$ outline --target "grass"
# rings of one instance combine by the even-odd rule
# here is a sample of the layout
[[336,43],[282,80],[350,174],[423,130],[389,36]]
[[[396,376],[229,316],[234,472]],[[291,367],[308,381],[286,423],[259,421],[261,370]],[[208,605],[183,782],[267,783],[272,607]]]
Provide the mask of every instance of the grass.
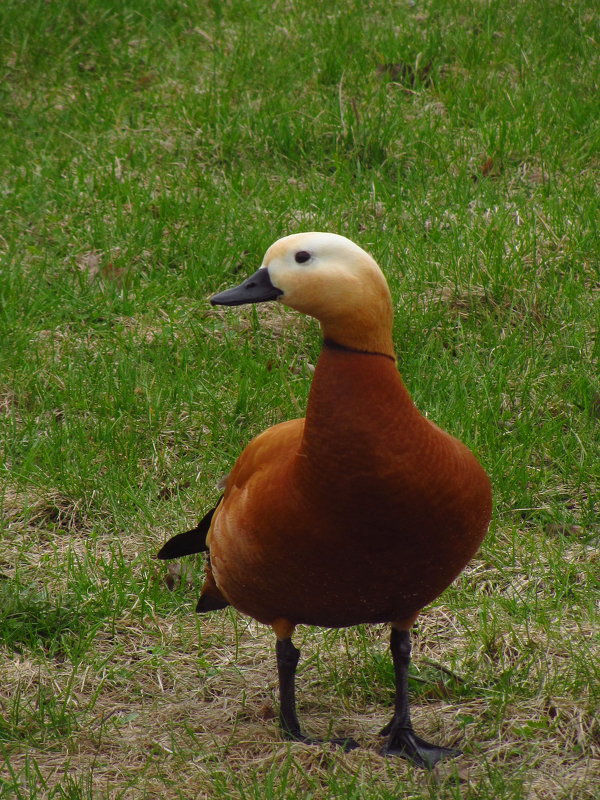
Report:
[[[0,797],[55,799],[165,797],[430,799],[434,798],[593,798],[598,777],[596,621],[594,602],[600,512],[598,339],[600,268],[598,241],[597,21],[591,1],[343,3],[131,1],[54,2],[5,0],[0,7],[2,129],[0,133],[0,440],[2,451],[0,581]],[[300,631],[299,700],[308,731],[353,734],[365,746],[349,754],[281,742],[275,721],[276,687],[272,635],[230,610],[195,619],[202,562],[182,569],[171,592],[153,555],[165,538],[196,520],[217,496],[216,483],[251,436],[273,423],[302,414],[320,344],[315,324],[278,308],[212,311],[206,297],[255,271],[267,246],[281,235],[311,228],[345,233],[374,254],[388,276],[396,305],[395,337],[401,370],[419,407],[475,449],[492,477],[495,493],[494,522],[483,548],[466,572],[419,620],[414,638],[414,719],[425,736],[464,748],[463,759],[431,776],[379,755],[377,731],[389,714],[393,688],[385,628]]]

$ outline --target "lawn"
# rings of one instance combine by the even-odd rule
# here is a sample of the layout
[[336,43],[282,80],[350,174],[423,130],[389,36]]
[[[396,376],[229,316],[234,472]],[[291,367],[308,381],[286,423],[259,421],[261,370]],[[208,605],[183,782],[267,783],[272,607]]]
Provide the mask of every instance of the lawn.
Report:
[[[430,800],[593,800],[600,779],[597,600],[600,503],[600,433],[598,181],[598,17],[592,0],[461,0],[329,2],[281,0],[5,0],[0,5],[0,503],[0,798],[73,800],[166,798]],[[389,279],[395,306],[395,339],[400,369],[419,409],[473,448],[491,476],[496,501],[490,533],[470,567],[415,624],[412,684],[414,722],[422,736],[465,750],[461,759],[427,774],[398,759],[382,759],[377,731],[389,718],[394,684],[384,625],[344,630],[298,629],[300,715],[310,734],[351,734],[363,745],[352,753],[283,742],[277,729],[275,647],[271,631],[229,609],[197,618],[194,609],[202,578],[202,557],[168,568],[154,556],[167,537],[194,524],[219,495],[217,484],[248,440],[267,426],[303,413],[320,342],[317,323],[274,304],[254,308],[212,309],[207,298],[252,273],[274,239],[304,229],[344,233],[374,255]]]

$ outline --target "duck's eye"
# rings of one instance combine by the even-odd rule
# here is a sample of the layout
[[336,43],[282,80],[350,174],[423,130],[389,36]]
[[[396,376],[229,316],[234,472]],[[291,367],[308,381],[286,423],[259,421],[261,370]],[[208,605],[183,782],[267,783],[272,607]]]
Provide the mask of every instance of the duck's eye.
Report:
[[311,259],[311,255],[309,252],[305,251],[298,251],[295,255],[295,261],[298,263],[304,263]]

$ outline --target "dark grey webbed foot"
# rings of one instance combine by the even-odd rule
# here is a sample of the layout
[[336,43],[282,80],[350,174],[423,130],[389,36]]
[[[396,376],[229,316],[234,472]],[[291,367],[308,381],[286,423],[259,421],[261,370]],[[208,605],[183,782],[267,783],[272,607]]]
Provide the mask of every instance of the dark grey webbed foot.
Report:
[[341,737],[328,740],[330,743],[340,747],[344,752],[349,752],[360,747],[359,743],[351,737]]
[[382,751],[384,755],[397,755],[410,761],[417,766],[427,769],[432,769],[441,759],[454,758],[462,754],[461,750],[443,747],[432,744],[417,736],[412,728],[397,728],[390,732],[389,739]]
[[340,737],[329,739],[324,739],[306,736],[299,731],[294,733],[283,729],[283,734],[285,738],[291,741],[297,741],[305,744],[314,745],[318,745],[327,743],[340,747],[344,752],[348,752],[359,747],[359,743],[351,737]]
[[280,712],[279,717],[282,733],[285,738],[292,741],[297,741],[307,744],[317,744],[330,743],[340,747],[347,752],[360,746],[354,739],[347,737],[342,737],[330,739],[322,739],[309,737],[302,733],[296,712],[295,693],[295,675],[300,653],[294,646],[290,638],[277,640],[276,649],[279,681],[280,701]]
[[382,751],[384,755],[395,755],[405,758],[417,766],[428,769],[433,768],[441,759],[452,758],[462,755],[460,750],[433,745],[415,734],[411,721],[408,697],[408,671],[410,660],[410,636],[408,631],[393,628],[391,636],[391,651],[395,670],[396,684],[395,710],[391,721],[381,730],[380,734],[389,737]]

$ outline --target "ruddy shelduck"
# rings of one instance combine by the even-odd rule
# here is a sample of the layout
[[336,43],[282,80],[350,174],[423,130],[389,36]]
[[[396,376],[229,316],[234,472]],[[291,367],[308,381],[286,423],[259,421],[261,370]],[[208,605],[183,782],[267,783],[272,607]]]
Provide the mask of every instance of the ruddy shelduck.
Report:
[[[208,550],[206,576],[197,611],[210,611],[230,605],[275,630],[282,731],[286,738],[313,743],[301,730],[295,705],[295,675],[299,654],[290,637],[298,623],[337,628],[366,623],[390,623],[396,694],[393,717],[381,733],[388,736],[383,752],[403,756],[419,766],[431,767],[442,758],[458,755],[460,751],[431,744],[414,734],[407,697],[411,626],[421,610],[447,588],[474,555],[487,531],[492,511],[489,479],[470,449],[419,413],[397,370],[392,337],[392,302],[386,279],[373,258],[346,237],[329,233],[302,233],[284,237],[270,247],[259,270],[239,286],[213,296],[211,303],[230,306],[275,300],[319,320],[324,338],[309,395],[306,417],[275,425],[253,439],[241,454],[228,477],[223,497],[194,530],[172,537],[158,553],[162,559]],[[358,746],[353,739],[334,740],[347,749]]]

